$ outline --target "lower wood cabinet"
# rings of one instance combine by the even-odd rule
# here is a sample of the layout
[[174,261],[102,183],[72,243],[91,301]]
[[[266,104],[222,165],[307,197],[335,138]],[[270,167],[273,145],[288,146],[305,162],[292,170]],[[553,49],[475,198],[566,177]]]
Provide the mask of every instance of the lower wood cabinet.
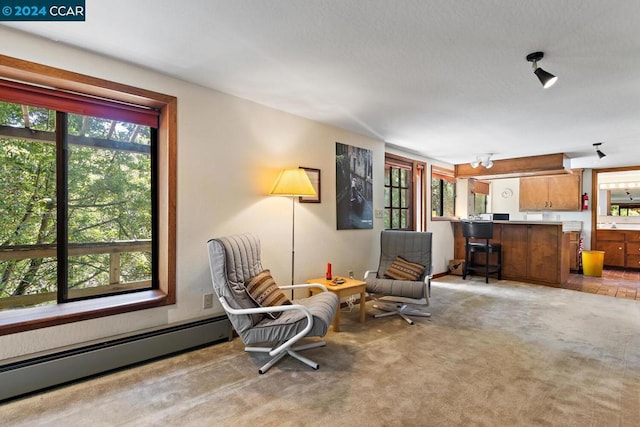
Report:
[[579,258],[580,254],[579,247],[580,249],[580,232],[572,231],[574,232],[569,232],[569,252],[570,270],[575,271],[579,270],[580,262]]
[[506,227],[501,227],[502,258],[503,260],[502,273],[503,277],[518,278],[522,278],[527,277],[528,265],[528,236],[529,232],[528,225],[511,225]]
[[640,269],[640,231],[630,230],[596,230],[596,238],[595,249],[604,251],[604,265],[612,267],[629,268]]
[[640,242],[626,242],[626,253],[625,262],[626,260],[625,266],[629,268],[635,268],[640,269]]
[[562,245],[562,226],[530,225],[528,231],[528,253],[529,251],[527,278],[536,281],[551,282],[556,283],[560,281],[560,268]]
[[596,241],[595,250],[604,251],[604,260],[603,264],[606,266],[619,267],[626,267],[625,235],[625,231],[621,230],[597,230],[596,235]]

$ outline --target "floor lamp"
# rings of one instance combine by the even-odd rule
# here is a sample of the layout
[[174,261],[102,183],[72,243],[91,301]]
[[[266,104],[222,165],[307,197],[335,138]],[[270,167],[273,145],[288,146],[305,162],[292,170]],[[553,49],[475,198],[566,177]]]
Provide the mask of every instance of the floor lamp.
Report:
[[[291,254],[291,285],[294,285],[295,251],[295,201],[296,197],[305,196],[315,196],[316,192],[305,170],[297,168],[295,169],[283,169],[278,176],[270,193],[271,195],[288,196],[292,197],[292,241],[291,245],[292,249]],[[292,288],[292,300],[294,295]]]

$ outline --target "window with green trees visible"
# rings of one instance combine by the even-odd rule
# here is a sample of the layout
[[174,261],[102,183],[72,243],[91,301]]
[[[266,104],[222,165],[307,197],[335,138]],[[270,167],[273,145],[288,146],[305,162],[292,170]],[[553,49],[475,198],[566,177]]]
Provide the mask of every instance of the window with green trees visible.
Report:
[[414,230],[421,231],[425,229],[424,218],[424,195],[423,172],[425,167],[425,163],[386,153],[385,158],[384,194],[385,200],[384,225],[385,229]]
[[154,146],[157,133],[154,127],[128,120],[127,109],[119,111],[120,118],[91,116],[12,102],[0,101],[0,309],[59,303],[102,296],[157,288],[155,268],[157,256],[154,250],[155,208],[153,193],[154,185]]
[[432,218],[442,217],[443,218],[453,218],[455,214],[456,179],[452,170],[432,166],[431,178],[432,200],[431,198],[432,212]]

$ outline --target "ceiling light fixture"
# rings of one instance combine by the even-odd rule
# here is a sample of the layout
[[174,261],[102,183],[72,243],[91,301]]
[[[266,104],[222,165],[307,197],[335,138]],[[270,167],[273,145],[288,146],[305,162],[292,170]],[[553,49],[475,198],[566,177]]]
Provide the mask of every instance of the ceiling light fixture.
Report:
[[607,155],[598,148],[604,143],[600,142],[598,143],[594,143],[593,145],[599,158],[600,159],[601,159]]
[[470,163],[470,164],[472,168],[476,168],[481,165],[486,168],[488,169],[492,167],[493,167],[493,162],[491,159],[492,153],[480,156],[476,156],[476,159]]
[[555,84],[558,79],[556,76],[542,69],[537,66],[537,62],[541,60],[544,56],[544,52],[533,52],[526,56],[527,61],[532,62],[532,65],[534,72],[542,84],[545,89],[550,87]]

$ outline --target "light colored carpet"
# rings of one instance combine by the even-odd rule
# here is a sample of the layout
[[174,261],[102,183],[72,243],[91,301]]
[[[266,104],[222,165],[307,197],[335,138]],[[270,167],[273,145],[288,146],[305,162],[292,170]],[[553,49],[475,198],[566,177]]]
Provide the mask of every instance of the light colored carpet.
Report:
[[[303,352],[322,365],[317,372],[288,357],[262,376],[256,373],[265,356],[245,353],[239,339],[107,375],[0,405],[0,426],[153,426],[157,425],[206,426],[339,426],[450,426],[454,425],[511,426],[637,426],[640,421],[640,302],[554,288],[503,281],[486,284],[480,279],[463,281],[457,276],[447,276],[432,283],[431,320],[418,318],[412,327],[396,316],[357,323],[358,307],[342,316],[342,332],[327,334],[327,347]],[[368,311],[375,312],[370,301]]]

